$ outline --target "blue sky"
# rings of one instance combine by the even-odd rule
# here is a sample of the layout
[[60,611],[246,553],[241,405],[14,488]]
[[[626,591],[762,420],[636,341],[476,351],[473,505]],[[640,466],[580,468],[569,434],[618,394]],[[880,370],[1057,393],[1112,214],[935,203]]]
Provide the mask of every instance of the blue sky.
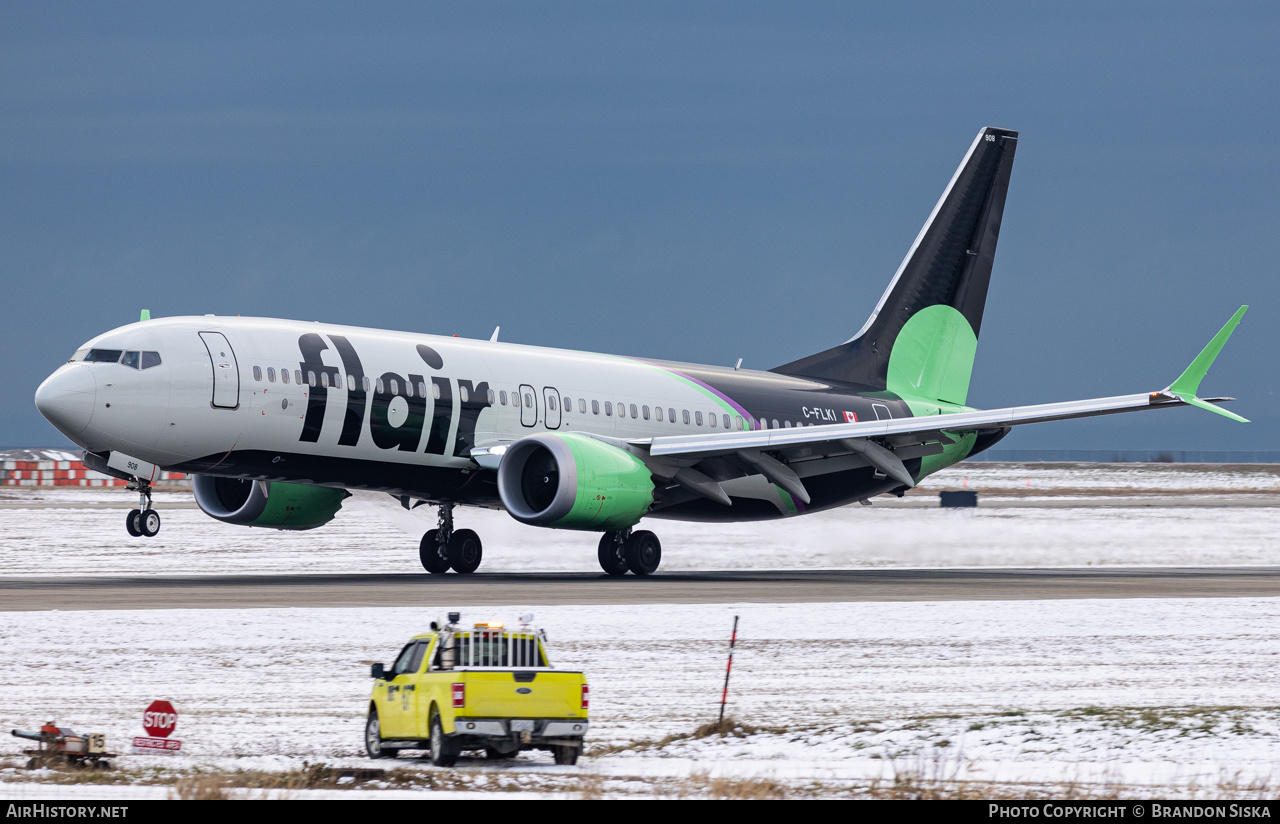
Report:
[[1006,448],[1280,449],[1276,337],[1280,251],[1280,7],[1273,3],[1177,4],[532,3],[49,3],[0,5],[0,342],[13,354],[0,408],[0,446],[65,444],[32,406],[34,387],[84,340],[151,310],[153,315],[242,313],[484,337],[501,324],[503,340],[767,369],[841,341],[861,326],[978,128],[988,125],[1019,129],[1021,136],[969,402],[986,407],[1143,391],[1166,386],[1242,302],[1254,305],[1203,390],[1238,396],[1248,427],[1193,410],[1026,427],[1003,441]]

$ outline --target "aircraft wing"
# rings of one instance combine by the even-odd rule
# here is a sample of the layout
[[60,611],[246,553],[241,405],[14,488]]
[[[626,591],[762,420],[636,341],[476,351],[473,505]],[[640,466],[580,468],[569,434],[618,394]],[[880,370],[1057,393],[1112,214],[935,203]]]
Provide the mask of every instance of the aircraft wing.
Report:
[[803,485],[803,477],[836,470],[853,464],[872,465],[909,488],[916,483],[902,461],[943,451],[942,445],[953,443],[968,432],[1004,429],[1020,425],[1136,411],[1192,405],[1245,423],[1245,419],[1213,403],[1233,398],[1200,398],[1196,394],[1203,377],[1246,311],[1242,306],[1176,381],[1162,391],[1055,403],[958,412],[908,418],[775,429],[668,436],[628,440],[627,445],[644,455],[652,470],[699,495],[728,504],[730,498],[712,478],[693,467],[723,456],[743,463],[808,504],[809,496]]

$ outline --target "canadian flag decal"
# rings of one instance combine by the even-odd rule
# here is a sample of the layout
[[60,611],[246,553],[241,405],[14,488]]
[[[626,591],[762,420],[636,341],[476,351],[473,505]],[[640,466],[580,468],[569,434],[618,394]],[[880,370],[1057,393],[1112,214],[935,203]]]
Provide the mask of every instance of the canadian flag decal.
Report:
[[847,411],[847,410],[843,412],[845,422],[849,423],[858,422],[857,416],[855,412]]

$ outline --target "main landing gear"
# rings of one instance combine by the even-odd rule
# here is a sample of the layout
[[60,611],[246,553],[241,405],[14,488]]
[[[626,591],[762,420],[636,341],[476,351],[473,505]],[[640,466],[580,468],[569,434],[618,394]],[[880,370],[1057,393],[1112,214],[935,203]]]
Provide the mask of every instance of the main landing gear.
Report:
[[482,559],[482,544],[479,537],[474,531],[467,529],[455,530],[453,526],[453,504],[447,503],[439,505],[439,525],[437,529],[429,530],[421,539],[419,550],[421,563],[426,571],[435,574],[443,574],[451,568],[461,574],[473,573],[479,566]]
[[621,576],[629,571],[638,576],[647,576],[656,571],[661,561],[661,543],[655,534],[646,530],[633,531],[627,530],[606,532],[601,538],[598,547],[598,559],[603,571],[612,576]]
[[127,485],[127,489],[139,491],[139,508],[131,510],[128,514],[126,520],[126,528],[129,534],[134,537],[144,536],[153,538],[160,531],[161,521],[159,514],[152,508],[152,491],[151,484],[145,481],[133,480]]

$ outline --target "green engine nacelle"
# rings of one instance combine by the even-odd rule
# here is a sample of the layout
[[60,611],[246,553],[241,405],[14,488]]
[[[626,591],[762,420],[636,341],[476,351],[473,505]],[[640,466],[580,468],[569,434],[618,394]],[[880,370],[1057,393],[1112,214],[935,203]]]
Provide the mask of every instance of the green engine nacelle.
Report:
[[293,530],[303,530],[319,527],[333,519],[348,494],[345,490],[302,484],[262,481],[194,475],[193,488],[198,506],[211,517],[231,524]]
[[652,505],[654,486],[650,472],[639,459],[622,449],[579,433],[546,433],[526,437],[510,445],[500,461],[498,472],[499,495],[507,511],[519,521],[536,526],[599,531],[624,529],[637,523]]

